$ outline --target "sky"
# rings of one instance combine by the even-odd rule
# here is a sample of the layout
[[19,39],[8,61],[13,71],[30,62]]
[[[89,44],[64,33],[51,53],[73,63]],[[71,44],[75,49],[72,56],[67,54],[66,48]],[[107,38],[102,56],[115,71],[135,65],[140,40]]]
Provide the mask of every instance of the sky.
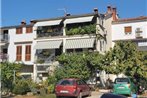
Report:
[[66,12],[71,14],[72,15],[82,14],[91,13],[93,12],[93,8],[98,8],[99,12],[101,13],[105,13],[107,9],[107,6],[110,5],[117,8],[117,13],[118,13],[120,18],[129,18],[141,16],[147,16],[147,0],[1,0],[0,3],[1,4],[0,11],[0,25],[1,27],[8,26],[19,25],[22,20],[26,20],[27,24],[29,24],[30,20],[37,19],[55,18],[57,17],[64,16],[64,10],[62,9],[66,9]]

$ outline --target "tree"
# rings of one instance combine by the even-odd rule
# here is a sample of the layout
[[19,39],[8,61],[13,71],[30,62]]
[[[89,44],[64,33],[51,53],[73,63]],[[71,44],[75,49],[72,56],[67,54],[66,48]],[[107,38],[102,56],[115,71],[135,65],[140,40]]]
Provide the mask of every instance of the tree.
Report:
[[103,67],[105,68],[103,69],[111,73],[118,74],[122,73],[128,76],[135,78],[136,80],[137,81],[141,79],[147,79],[147,51],[142,52],[138,50],[135,43],[129,41],[123,42],[124,41],[119,41],[118,43],[117,41],[113,49],[106,53],[105,57],[105,61],[106,60],[108,61],[103,63],[108,66]]
[[13,87],[13,85],[14,79],[13,81],[14,77],[14,69],[16,73],[20,70],[21,66],[21,64],[19,64],[13,63],[5,62],[0,64],[1,72],[1,77],[2,89],[6,89],[7,91],[11,91]]
[[87,68],[87,63],[85,57],[83,53],[71,53],[67,54],[68,53],[60,55],[57,59],[62,66],[61,67],[56,69],[55,72],[55,74],[58,79],[65,78],[77,78],[84,79],[84,80],[88,79],[90,75],[90,71],[88,67]]

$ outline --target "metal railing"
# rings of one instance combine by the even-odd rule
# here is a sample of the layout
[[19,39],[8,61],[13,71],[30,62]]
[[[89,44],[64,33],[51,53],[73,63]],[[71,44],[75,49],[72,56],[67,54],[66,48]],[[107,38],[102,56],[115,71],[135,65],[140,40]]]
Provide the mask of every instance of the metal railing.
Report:
[[52,62],[55,58],[55,54],[53,53],[48,56],[48,57],[40,55],[37,56],[36,63],[43,63],[41,64],[46,63],[52,63]]
[[0,54],[0,62],[7,61],[9,56],[7,55],[9,54],[1,53]]
[[9,35],[7,34],[0,34],[0,41],[3,42],[1,41],[8,42],[9,40]]
[[63,32],[62,31],[56,32],[39,32],[38,30],[37,34],[37,38],[40,37],[49,37],[58,36],[62,36],[63,34]]

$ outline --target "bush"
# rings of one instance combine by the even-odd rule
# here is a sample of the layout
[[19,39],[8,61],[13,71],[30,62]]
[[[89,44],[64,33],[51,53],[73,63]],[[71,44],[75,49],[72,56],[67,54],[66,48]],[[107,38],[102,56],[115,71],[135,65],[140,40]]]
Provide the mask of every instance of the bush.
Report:
[[54,93],[55,87],[55,85],[54,84],[50,84],[48,87],[48,93]]
[[31,91],[26,80],[18,80],[16,84],[14,85],[13,92],[15,94],[21,94],[21,95],[25,94],[30,91]]

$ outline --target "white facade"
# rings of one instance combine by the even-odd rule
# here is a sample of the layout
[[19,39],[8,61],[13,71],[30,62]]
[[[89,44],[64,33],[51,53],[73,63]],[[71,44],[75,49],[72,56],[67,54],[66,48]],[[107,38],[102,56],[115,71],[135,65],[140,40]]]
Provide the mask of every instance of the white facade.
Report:
[[[26,29],[27,28],[23,27],[23,31],[22,34],[16,34],[16,28],[13,28],[9,29],[9,36],[10,36],[8,49],[9,59],[10,62],[16,62],[16,46],[20,46],[18,45],[22,46],[22,63],[26,64],[27,65],[32,65],[34,62],[34,51],[33,47],[34,47],[33,41],[36,35],[35,33],[26,33]],[[29,61],[25,61],[25,46],[27,45],[31,45],[31,60]]]
[[[113,41],[112,47],[114,46],[114,42],[117,41],[121,40],[124,41],[128,41],[128,40],[136,42],[138,45],[139,46],[143,46],[146,51],[147,49],[147,17],[141,17],[137,18],[134,18],[126,20],[127,19],[118,21],[112,23],[112,43]],[[131,32],[127,33],[125,31],[125,27],[131,27]]]
[[[99,14],[97,9],[96,11],[95,9],[94,13],[90,14],[80,15],[67,16],[58,18],[48,19],[37,20],[33,20],[33,24],[28,25],[24,24],[17,26],[4,27],[4,29],[8,30],[9,40],[7,48],[9,57],[8,61],[13,62],[19,62],[24,64],[26,69],[25,71],[30,70],[26,68],[29,68],[30,66],[33,68],[33,72],[29,71],[30,72],[23,72],[22,75],[30,75],[33,77],[34,81],[39,81],[40,79],[38,78],[46,79],[48,72],[49,74],[49,69],[53,69],[49,66],[55,65],[55,66],[59,64],[57,62],[52,60],[53,57],[53,60],[57,52],[61,52],[60,54],[68,51],[69,50],[74,50],[72,51],[80,50],[84,51],[90,49],[92,49],[92,51],[99,51],[100,53],[104,53],[104,52],[109,50],[111,46],[111,23],[113,19],[112,17],[112,13],[103,14]],[[87,24],[95,24],[96,31],[92,34],[87,34],[66,35],[66,29],[69,25],[73,25],[74,24]],[[47,49],[48,49],[52,51],[51,55],[48,57],[46,57],[46,60],[49,60],[41,64],[37,62],[38,57],[37,54],[42,52],[40,51]],[[31,45],[31,59],[28,61],[25,60],[26,52],[26,45]],[[48,33],[46,32],[41,32],[47,27],[52,28],[56,27],[60,27],[60,31]],[[16,61],[17,53],[17,46],[22,46],[21,61]],[[33,29],[31,33],[26,33],[26,27],[27,27],[32,25]],[[16,34],[16,28],[19,28],[17,27],[22,27],[22,33],[20,34]],[[100,34],[102,36],[106,38],[104,39],[96,39],[96,34]],[[57,33],[59,34],[54,36],[48,34],[50,34],[51,34]],[[42,30],[39,35],[37,30],[41,30],[40,29]],[[45,47],[41,45],[46,45]],[[98,29],[99,31],[96,30]]]

